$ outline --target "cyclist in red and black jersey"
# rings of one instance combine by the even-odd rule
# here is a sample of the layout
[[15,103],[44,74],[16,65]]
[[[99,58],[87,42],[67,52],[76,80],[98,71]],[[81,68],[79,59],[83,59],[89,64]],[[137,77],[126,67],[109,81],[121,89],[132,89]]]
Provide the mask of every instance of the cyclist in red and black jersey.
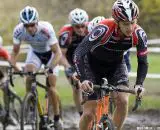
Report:
[[[88,33],[87,27],[88,21],[88,14],[84,10],[77,8],[70,12],[69,17],[70,25],[66,25],[63,27],[61,29],[59,33],[59,42],[61,49],[63,53],[63,56],[60,62],[60,64],[64,66],[65,68],[66,75],[68,79],[71,79],[71,76],[75,71],[73,67],[73,54],[75,50],[77,47]],[[82,114],[82,108],[80,104],[81,102],[81,94],[80,90],[75,88],[73,83],[72,80],[70,80],[73,87],[73,95],[74,101],[78,110],[80,115]]]
[[[147,55],[147,37],[145,32],[140,26],[136,24],[139,14],[139,10],[137,6],[133,1],[129,0],[117,0],[114,4],[112,9],[112,13],[113,19],[106,19],[100,22],[100,24],[94,28],[92,32],[86,36],[80,45],[76,48],[74,56],[74,61],[76,70],[80,79],[80,87],[84,92],[93,91],[91,87],[92,84],[100,84],[103,77],[107,78],[109,83],[116,86],[126,88],[124,87],[128,87],[128,73],[127,69],[123,56],[124,52],[134,46],[137,48],[137,56],[138,62],[137,77],[135,85],[135,91],[137,94],[137,90],[140,89],[142,90],[141,95],[144,92],[143,83],[147,73],[148,68]],[[124,93],[113,93],[117,100],[115,101],[116,105],[115,111],[113,115],[113,121],[117,128],[117,130],[121,130],[124,121],[127,114],[128,108],[128,94]],[[90,100],[84,104],[83,113],[81,117],[80,124],[80,130],[88,130],[88,127],[91,121],[94,117],[94,113],[96,113],[96,107],[97,105],[96,100],[98,97],[98,95],[94,93],[88,97]]]

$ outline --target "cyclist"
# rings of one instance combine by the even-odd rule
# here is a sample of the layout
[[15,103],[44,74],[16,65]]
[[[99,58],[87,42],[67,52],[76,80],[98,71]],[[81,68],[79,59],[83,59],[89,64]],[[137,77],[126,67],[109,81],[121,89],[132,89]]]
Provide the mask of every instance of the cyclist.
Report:
[[106,18],[102,16],[98,16],[94,18],[88,23],[88,32],[91,32],[101,21],[105,19]]
[[[119,87],[124,88],[128,87],[128,75],[126,65],[124,62],[123,55],[124,52],[133,46],[136,46],[137,50],[138,66],[137,73],[137,77],[135,85],[135,91],[138,96],[138,90],[141,89],[140,97],[144,93],[143,83],[147,73],[148,68],[147,57],[147,38],[146,34],[142,28],[136,24],[139,14],[139,10],[136,4],[131,0],[117,0],[114,4],[112,8],[112,13],[113,19],[106,19],[100,22],[100,24],[94,28],[92,32],[88,35],[85,38],[80,45],[76,48],[74,56],[74,61],[76,70],[80,79],[79,83],[81,89],[85,92],[94,92],[89,96],[89,100],[84,104],[83,113],[80,120],[80,130],[87,130],[90,123],[94,118],[94,113],[95,115],[97,105],[96,100],[98,96],[93,90],[91,86],[94,84],[100,84],[102,78],[105,77],[108,79],[108,83]],[[126,116],[128,111],[128,99],[129,95],[125,93],[112,93],[116,99],[115,103],[116,105],[115,111],[113,115],[113,119],[114,123],[117,128],[117,130],[121,130]]]
[[[50,68],[49,69],[48,73],[48,79],[50,87],[49,88],[49,98],[51,99],[53,107],[54,115],[55,127],[59,130],[63,129],[62,128],[62,120],[60,119],[59,100],[60,100],[56,89],[56,85],[57,65],[62,54],[53,28],[51,24],[49,22],[43,21],[39,21],[39,17],[36,8],[28,6],[25,7],[25,8],[21,10],[20,15],[20,23],[14,28],[13,37],[13,51],[11,57],[12,64],[15,65],[16,63],[17,57],[19,53],[21,42],[24,41],[31,45],[29,52],[28,52],[26,61],[25,70],[27,72],[31,72],[38,71],[43,63],[45,65]],[[32,79],[28,76],[26,79],[26,87],[27,93],[30,89]]]
[[73,98],[76,105],[76,107],[80,115],[82,114],[81,97],[81,93],[80,89],[77,89],[72,81],[71,77],[70,77],[75,71],[73,67],[73,61],[72,63],[73,55],[74,51],[79,44],[84,38],[88,33],[87,29],[88,15],[84,10],[77,8],[73,10],[69,13],[69,18],[70,24],[68,25],[63,26],[60,30],[59,35],[59,42],[63,55],[60,61],[60,64],[64,66],[65,70],[66,76],[69,80],[71,83],[73,91]]
[[[0,89],[1,89],[3,93],[3,97],[4,105],[5,107],[5,105],[8,100],[7,96],[8,97],[5,87],[5,85],[7,74],[6,76],[7,71],[5,66],[4,68],[3,64],[0,68]],[[10,64],[10,56],[7,50],[2,47],[3,45],[3,39],[0,35],[0,60],[3,61],[8,61]],[[18,122],[14,118],[10,112],[8,119],[8,123],[12,125],[17,125]],[[4,114],[6,110],[6,109],[3,108],[3,105],[2,107],[0,103],[1,108],[0,111],[1,114],[0,115],[4,118],[3,116],[5,116]]]
[[[105,19],[103,16],[99,16],[95,17],[92,21],[91,19],[91,22],[89,22],[88,27],[88,31],[91,32],[99,23],[100,22]],[[127,66],[127,69],[129,73],[131,70],[130,56],[130,52],[128,49],[124,54],[124,59]]]

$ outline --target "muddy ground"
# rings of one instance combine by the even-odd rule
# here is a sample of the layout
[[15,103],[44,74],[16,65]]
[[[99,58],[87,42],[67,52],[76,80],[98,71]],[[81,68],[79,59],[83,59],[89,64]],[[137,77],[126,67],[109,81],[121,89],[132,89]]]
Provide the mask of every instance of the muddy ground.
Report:
[[[142,112],[130,113],[127,118],[125,122],[125,124],[123,130],[160,130],[160,110],[148,110],[144,112]],[[76,127],[74,126],[78,127],[79,116],[76,111],[74,107],[69,107],[71,108],[65,108],[64,118],[65,122],[65,126],[66,130],[79,130],[73,127]]]
[[[125,124],[123,130],[160,130],[160,110],[149,110],[142,112],[130,113],[127,118],[125,122]],[[64,126],[65,130],[78,130],[79,115],[78,114],[76,111],[75,107],[67,107],[65,108],[64,109],[63,116],[64,122]],[[9,130],[19,130],[19,128],[17,127],[10,126],[6,129]],[[0,124],[0,130],[2,130],[2,126]]]

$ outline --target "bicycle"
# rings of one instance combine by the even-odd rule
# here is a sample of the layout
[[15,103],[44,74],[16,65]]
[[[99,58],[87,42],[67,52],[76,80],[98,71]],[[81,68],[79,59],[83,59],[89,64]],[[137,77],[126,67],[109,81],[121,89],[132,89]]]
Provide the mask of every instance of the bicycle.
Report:
[[[36,77],[39,75],[46,75],[46,73],[44,72],[24,72],[20,71],[22,72],[13,72],[12,71],[13,75],[18,75],[31,76],[32,78],[31,91],[27,93],[26,94],[23,101],[21,113],[21,130],[24,130],[26,125],[29,127],[31,127],[32,130],[48,130],[52,128],[54,128],[54,123],[52,120],[52,114],[50,106],[49,106],[50,104],[48,96],[48,87],[49,89],[48,77],[46,77],[46,85],[44,85],[41,83],[37,81]],[[45,95],[46,103],[45,108],[43,108],[39,100],[38,95],[37,87],[40,87],[44,89],[46,93]],[[61,102],[60,104],[60,112],[61,110]],[[40,116],[40,120],[39,122],[39,118]]]
[[[94,121],[93,120],[90,126],[89,125],[90,129],[91,130],[115,130],[115,127],[112,120],[109,115],[109,109],[108,111],[109,105],[109,97],[110,97],[109,93],[112,92],[123,92],[128,93],[135,94],[135,90],[133,89],[124,89],[116,87],[112,85],[108,84],[107,80],[104,77],[103,79],[104,83],[101,85],[94,85],[93,87],[94,91],[99,93],[100,95],[100,99],[97,100],[98,102],[96,115]],[[137,95],[135,102],[135,104],[132,110],[134,110],[135,111],[138,107],[139,106],[141,101],[139,97]],[[84,100],[82,103],[82,105],[88,100],[87,98],[89,94],[90,93],[85,93]],[[140,94],[140,91],[139,92]]]
[[12,68],[11,66],[7,68],[7,72],[8,70],[7,75],[8,73],[7,79],[6,81],[0,84],[0,86],[4,87],[3,88],[4,94],[5,92],[4,101],[4,107],[1,105],[0,107],[5,109],[1,111],[4,111],[2,112],[2,116],[0,117],[3,117],[2,122],[3,126],[3,130],[6,130],[6,127],[11,123],[9,123],[11,119],[10,118],[11,114],[13,116],[17,123],[20,123],[20,115],[19,115],[21,108],[22,101],[21,99],[16,93],[12,88],[11,90],[10,83],[13,88],[15,86],[12,84],[11,73],[10,73],[13,67]]

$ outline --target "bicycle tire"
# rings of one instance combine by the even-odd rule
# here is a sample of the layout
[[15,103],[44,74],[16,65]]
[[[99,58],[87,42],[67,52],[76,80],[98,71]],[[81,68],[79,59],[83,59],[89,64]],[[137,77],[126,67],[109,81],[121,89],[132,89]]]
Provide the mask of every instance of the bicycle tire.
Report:
[[115,109],[115,102],[113,98],[110,98],[109,101],[109,114],[112,115],[113,115],[113,113]]
[[[24,127],[25,127],[25,123],[27,124],[31,122],[31,125],[32,129],[33,130],[39,130],[39,122],[38,117],[39,117],[38,113],[37,104],[37,99],[36,99],[34,94],[30,92],[25,96],[22,106],[21,115],[21,130],[25,130]],[[32,111],[33,115],[31,116],[33,116],[31,120],[31,117],[28,121],[26,115],[28,116],[31,114],[31,110],[29,114],[29,111],[26,111],[32,108],[33,109]],[[31,121],[36,121],[34,122]]]
[[99,129],[102,130],[115,130],[115,127],[112,120],[109,116],[106,116],[106,118],[103,123],[103,129]]
[[10,102],[10,106],[11,112],[13,116],[17,121],[19,123],[20,123],[20,119],[21,109],[22,101],[20,97],[15,93],[10,90],[11,97]]

